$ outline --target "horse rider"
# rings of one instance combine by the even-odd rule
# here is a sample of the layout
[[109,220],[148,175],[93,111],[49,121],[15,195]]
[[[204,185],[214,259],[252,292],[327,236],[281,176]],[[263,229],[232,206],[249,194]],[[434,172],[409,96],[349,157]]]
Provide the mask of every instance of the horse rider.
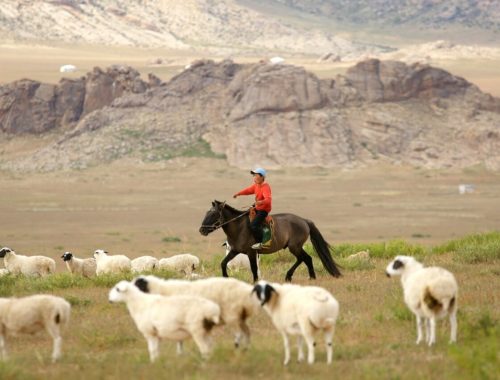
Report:
[[254,184],[244,189],[233,195],[233,199],[241,195],[248,195],[255,194],[255,204],[256,216],[250,224],[251,231],[256,241],[257,242],[250,247],[257,250],[262,248],[263,233],[262,224],[271,210],[272,198],[270,185],[265,181],[266,177],[266,170],[262,168],[257,168],[249,172],[253,175]]

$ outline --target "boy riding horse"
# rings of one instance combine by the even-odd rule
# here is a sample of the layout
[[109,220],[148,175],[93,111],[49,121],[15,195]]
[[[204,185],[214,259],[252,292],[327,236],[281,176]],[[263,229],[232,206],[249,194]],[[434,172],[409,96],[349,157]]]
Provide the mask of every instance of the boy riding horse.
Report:
[[272,199],[271,192],[271,188],[269,184],[265,182],[266,172],[263,168],[256,168],[250,172],[253,176],[254,184],[244,189],[233,195],[233,199],[241,195],[248,195],[255,194],[255,205],[256,215],[250,225],[251,230],[256,242],[251,248],[257,250],[262,249],[263,245],[262,246],[263,235],[262,224],[271,210]]

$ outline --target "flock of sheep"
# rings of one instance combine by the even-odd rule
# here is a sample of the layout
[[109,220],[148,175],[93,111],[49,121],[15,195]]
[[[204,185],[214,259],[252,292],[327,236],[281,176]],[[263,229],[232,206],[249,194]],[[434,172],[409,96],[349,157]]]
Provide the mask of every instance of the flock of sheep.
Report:
[[[253,285],[233,278],[212,277],[193,280],[163,279],[153,275],[140,275],[131,281],[121,281],[112,288],[108,297],[110,302],[124,302],[136,326],[146,339],[151,362],[159,356],[159,343],[161,339],[177,341],[177,353],[182,354],[184,340],[192,338],[204,358],[210,356],[213,348],[212,331],[223,324],[235,330],[234,342],[236,347],[248,347],[250,340],[250,331],[247,321],[262,308],[269,316],[273,324],[283,337],[285,352],[284,365],[290,362],[289,335],[298,335],[298,361],[304,361],[303,342],[307,347],[307,362],[311,364],[315,361],[315,334],[322,331],[326,348],[328,365],[332,362],[334,329],[339,312],[339,304],[330,292],[320,287],[272,283],[260,281]],[[406,256],[397,256],[386,268],[387,277],[401,275],[405,303],[416,316],[417,326],[417,345],[424,337],[422,328],[425,324],[425,342],[430,346],[436,342],[435,332],[436,320],[449,315],[451,330],[450,342],[456,342],[457,328],[457,298],[458,286],[453,274],[440,267],[425,267],[413,258]],[[2,358],[6,359],[5,334],[10,333],[33,333],[45,329],[53,339],[52,361],[57,361],[61,355],[61,328],[68,323],[71,306],[64,298],[48,295],[35,295],[21,298],[0,298],[0,351]],[[62,257],[71,273],[86,276],[127,271],[144,272],[166,267],[190,274],[201,264],[197,257],[189,254],[158,260],[154,257],[146,256],[132,260],[122,255],[108,255],[104,250],[96,250],[92,259],[79,259],[67,251]],[[13,274],[36,275],[42,276],[55,271],[54,259],[42,256],[22,256],[7,248],[2,248],[0,252],[7,270]]]

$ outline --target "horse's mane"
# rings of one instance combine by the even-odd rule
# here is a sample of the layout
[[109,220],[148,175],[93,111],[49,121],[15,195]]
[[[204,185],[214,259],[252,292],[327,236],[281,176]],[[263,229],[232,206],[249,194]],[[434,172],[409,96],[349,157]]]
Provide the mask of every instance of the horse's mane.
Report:
[[216,200],[214,201],[219,204],[224,204],[224,208],[225,208],[239,215],[243,214],[248,212],[248,210],[240,210],[235,208],[224,202],[223,202]]

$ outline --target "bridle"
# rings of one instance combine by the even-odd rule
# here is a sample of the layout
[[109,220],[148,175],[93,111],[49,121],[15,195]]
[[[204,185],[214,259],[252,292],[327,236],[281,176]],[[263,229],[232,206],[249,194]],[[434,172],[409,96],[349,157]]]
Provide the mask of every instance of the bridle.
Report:
[[223,210],[226,204],[226,202],[222,203],[218,210],[219,214],[219,216],[217,220],[214,224],[210,225],[206,225],[202,224],[201,227],[213,228],[212,232],[222,227],[223,226],[228,224],[246,215],[250,212],[250,208],[246,211],[239,215],[233,218],[226,221],[224,221]]

